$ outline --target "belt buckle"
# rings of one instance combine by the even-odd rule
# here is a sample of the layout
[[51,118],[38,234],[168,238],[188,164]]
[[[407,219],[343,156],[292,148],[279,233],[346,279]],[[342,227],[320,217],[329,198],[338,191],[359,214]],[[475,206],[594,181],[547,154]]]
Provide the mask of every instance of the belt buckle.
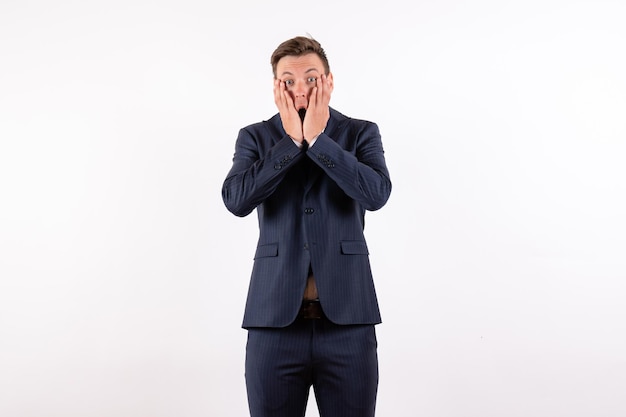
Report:
[[305,319],[321,319],[323,314],[322,312],[321,305],[318,298],[314,300],[304,300],[300,312],[300,316]]

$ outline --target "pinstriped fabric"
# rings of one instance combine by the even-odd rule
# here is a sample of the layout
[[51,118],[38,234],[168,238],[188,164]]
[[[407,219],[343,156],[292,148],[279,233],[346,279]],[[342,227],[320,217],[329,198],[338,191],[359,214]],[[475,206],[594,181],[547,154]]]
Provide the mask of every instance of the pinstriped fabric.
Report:
[[320,415],[324,417],[374,417],[378,380],[378,368],[375,330],[373,325],[336,325],[326,319],[320,320],[299,320],[285,328],[254,328],[249,330],[246,358],[246,381],[251,417],[289,417],[304,416],[310,387],[313,387]]
[[[304,415],[310,387],[314,389],[321,417],[373,417],[378,383],[378,368],[374,325],[381,321],[369,260],[369,251],[363,234],[366,210],[377,210],[385,204],[391,192],[391,184],[378,128],[374,123],[349,118],[330,108],[331,117],[325,130],[311,147],[298,148],[283,130],[279,115],[240,130],[236,145],[233,165],[223,184],[222,194],[225,205],[235,215],[246,216],[256,209],[259,223],[259,240],[255,254],[243,324],[249,331],[246,353],[246,380],[251,417],[295,417]],[[300,307],[309,270],[313,272],[321,304],[327,318],[316,320],[295,319]]]
[[222,196],[226,207],[237,216],[246,216],[256,209],[259,222],[259,239],[254,261],[242,327],[285,327],[296,318],[310,267],[314,274],[321,303],[329,319],[338,324],[375,324],[381,321],[369,259],[369,254],[363,231],[366,210],[377,210],[385,204],[391,192],[391,182],[385,161],[381,138],[377,125],[371,122],[349,118],[331,108],[331,117],[325,130],[308,149],[299,149],[283,130],[279,115],[241,130],[236,143],[232,167],[223,183]]

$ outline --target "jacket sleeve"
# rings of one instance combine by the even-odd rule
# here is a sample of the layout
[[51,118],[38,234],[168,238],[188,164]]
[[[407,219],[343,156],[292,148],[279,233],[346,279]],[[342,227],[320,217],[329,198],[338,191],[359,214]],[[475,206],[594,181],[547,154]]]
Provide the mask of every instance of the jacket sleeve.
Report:
[[273,193],[290,168],[302,157],[303,153],[293,142],[290,137],[286,135],[272,145],[263,146],[266,142],[270,143],[268,139],[263,140],[247,128],[240,130],[236,143],[232,166],[223,184],[222,191],[222,197],[225,205],[229,211],[238,216],[242,217],[247,215]]
[[316,164],[322,168],[325,172],[348,196],[357,201],[366,209],[372,211],[380,209],[387,201],[391,192],[391,181],[385,160],[381,137],[378,127],[375,123],[364,121],[360,123],[354,123],[349,134],[355,136],[354,149],[344,149],[333,139],[323,133],[318,137],[314,145],[308,149],[308,155]]

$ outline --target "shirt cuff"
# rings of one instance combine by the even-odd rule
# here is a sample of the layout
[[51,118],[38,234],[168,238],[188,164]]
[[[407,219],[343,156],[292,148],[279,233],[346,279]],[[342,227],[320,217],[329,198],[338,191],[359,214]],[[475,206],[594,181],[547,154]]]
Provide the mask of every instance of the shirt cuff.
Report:
[[[312,139],[311,140],[307,140],[308,146],[309,148],[313,146],[313,145],[317,139],[324,131],[322,131]],[[302,148],[303,147],[303,143],[301,141],[300,143],[298,142],[294,139],[290,137],[296,146],[298,146],[298,148]],[[303,141],[305,140],[304,138]]]

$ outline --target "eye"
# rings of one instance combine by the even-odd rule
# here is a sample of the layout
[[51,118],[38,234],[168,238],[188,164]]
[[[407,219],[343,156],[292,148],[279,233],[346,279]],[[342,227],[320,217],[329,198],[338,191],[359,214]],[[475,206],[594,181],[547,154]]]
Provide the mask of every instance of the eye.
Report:
[[290,87],[294,85],[294,81],[292,80],[285,80],[285,82],[284,82],[286,87]]
[[315,83],[317,80],[317,78],[315,77],[308,77],[307,80],[307,82],[311,83]]

